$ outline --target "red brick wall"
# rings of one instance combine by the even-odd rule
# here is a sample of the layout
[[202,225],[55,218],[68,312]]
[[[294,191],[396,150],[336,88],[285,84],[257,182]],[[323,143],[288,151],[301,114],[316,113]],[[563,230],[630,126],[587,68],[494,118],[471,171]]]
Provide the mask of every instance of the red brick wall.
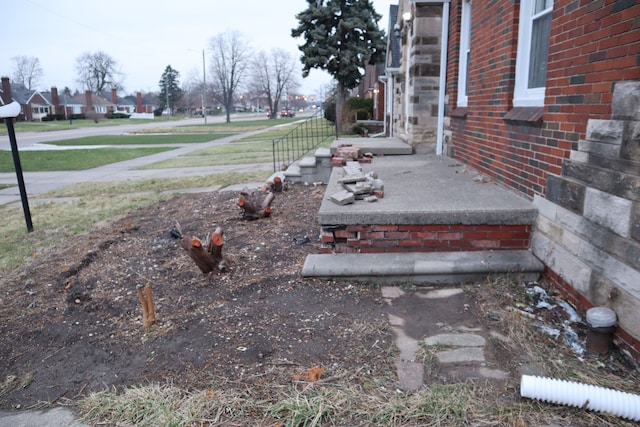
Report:
[[[544,196],[547,173],[560,174],[562,162],[584,137],[588,118],[610,119],[613,86],[616,81],[640,79],[640,2],[627,0],[604,0],[594,1],[554,0],[545,105],[541,122],[509,121],[502,117],[511,110],[515,80],[519,3],[508,0],[497,0],[473,7],[468,107],[466,117],[451,117],[452,138],[448,154],[531,198],[536,194]],[[447,81],[450,111],[455,111],[457,98],[458,54],[457,46],[460,23],[460,0],[454,0],[451,5],[450,26],[451,37]]]
[[338,228],[323,228],[321,232],[322,253],[367,253],[465,251],[492,250],[513,250],[528,249],[532,227],[528,225],[469,225],[451,224],[401,225],[349,225]]

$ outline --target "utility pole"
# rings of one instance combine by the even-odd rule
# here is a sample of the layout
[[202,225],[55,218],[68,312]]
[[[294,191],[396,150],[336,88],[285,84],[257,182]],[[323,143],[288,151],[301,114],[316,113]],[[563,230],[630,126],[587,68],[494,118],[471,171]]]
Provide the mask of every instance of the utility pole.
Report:
[[207,122],[206,97],[206,77],[205,56],[205,50],[204,48],[202,52],[203,74],[203,87],[202,104],[202,108],[204,119],[204,123],[206,126]]
[[169,102],[169,92],[168,83],[165,78],[165,83],[166,101],[168,113],[169,117],[171,114],[171,110]]

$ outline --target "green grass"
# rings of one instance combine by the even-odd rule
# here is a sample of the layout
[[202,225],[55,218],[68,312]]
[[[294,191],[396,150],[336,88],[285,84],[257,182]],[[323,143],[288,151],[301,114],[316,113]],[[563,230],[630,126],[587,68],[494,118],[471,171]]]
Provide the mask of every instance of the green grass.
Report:
[[215,166],[237,164],[259,163],[272,162],[272,142],[270,141],[248,142],[241,142],[214,146],[193,152],[186,155],[155,163],[142,167],[142,169],[152,169],[182,167]]
[[205,134],[166,134],[161,134],[104,135],[48,142],[50,144],[64,146],[91,145],[137,145],[160,144],[175,144],[198,143],[207,142],[233,135],[231,133]]
[[[256,163],[265,163],[273,161],[273,139],[281,138],[292,129],[287,127],[250,136],[234,141],[230,144],[218,145],[189,153],[182,156],[158,162],[143,167],[140,169],[154,169],[188,167],[217,166],[237,164]],[[329,147],[334,139],[331,137],[322,142],[318,147]]]
[[210,133],[225,132],[230,133],[249,132],[264,129],[278,125],[288,124],[300,120],[295,118],[285,118],[287,119],[268,120],[270,119],[250,120],[234,120],[230,123],[215,123],[179,126],[173,128],[161,129],[148,129],[142,132],[146,133],[155,132],[193,133]]
[[[97,124],[94,120],[84,119],[74,119],[71,125],[68,120],[41,122],[16,122],[14,126],[15,132],[41,132],[91,127],[95,127],[114,126],[128,124],[134,124],[153,123],[161,121],[174,121],[184,119],[180,115],[173,118],[156,118],[155,120],[147,119],[134,120],[126,119],[101,119]],[[6,125],[2,124],[0,127],[0,134],[7,134]]]
[[42,198],[83,197],[90,195],[97,196],[151,192],[163,192],[191,188],[216,187],[222,188],[236,183],[262,181],[271,176],[272,170],[255,170],[251,172],[243,173],[232,172],[202,176],[160,179],[137,180],[122,182],[118,181],[102,183],[82,183],[70,185],[41,195]]
[[[23,151],[20,155],[21,165],[24,172],[45,171],[73,171],[89,169],[109,164],[149,155],[173,149],[169,147],[150,147],[148,148],[104,148],[69,150],[54,151],[50,150],[46,151]],[[15,170],[13,162],[12,153],[8,151],[0,151],[0,172],[10,172]]]

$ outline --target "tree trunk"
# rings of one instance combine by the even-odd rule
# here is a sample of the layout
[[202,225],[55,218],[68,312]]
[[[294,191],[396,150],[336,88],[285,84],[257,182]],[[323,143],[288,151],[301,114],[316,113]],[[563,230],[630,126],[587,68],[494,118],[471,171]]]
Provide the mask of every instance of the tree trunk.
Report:
[[201,240],[194,236],[190,237],[184,236],[181,242],[181,246],[193,260],[200,270],[206,274],[216,269],[222,272],[226,272],[228,267],[226,262],[223,258],[222,253],[222,249],[224,241],[223,236],[223,230],[218,226],[204,245]]
[[337,84],[336,97],[336,116],[335,120],[336,138],[338,138],[342,131],[343,116],[345,97],[345,93],[344,84],[338,80]]
[[263,193],[259,190],[255,190],[251,192],[245,187],[241,192],[237,203],[243,210],[243,218],[251,220],[268,217],[271,212],[271,204],[275,197],[275,192],[269,192],[264,198],[262,197]]

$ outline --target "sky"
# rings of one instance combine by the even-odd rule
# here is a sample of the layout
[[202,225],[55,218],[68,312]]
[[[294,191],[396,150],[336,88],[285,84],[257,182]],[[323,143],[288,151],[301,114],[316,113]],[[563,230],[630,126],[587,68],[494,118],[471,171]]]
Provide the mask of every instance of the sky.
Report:
[[[299,59],[300,53],[297,47],[304,40],[291,38],[291,29],[297,26],[296,14],[307,8],[306,0],[180,0],[119,0],[104,2],[80,0],[21,0],[4,3],[0,8],[1,21],[0,30],[0,76],[11,76],[15,67],[11,58],[19,55],[38,58],[44,74],[35,89],[48,90],[54,85],[60,90],[66,87],[83,90],[76,81],[75,61],[82,53],[103,51],[113,58],[124,75],[124,94],[133,94],[138,91],[159,91],[158,83],[167,65],[180,72],[180,80],[201,79],[203,63],[202,54],[212,37],[230,31],[238,31],[247,40],[254,50],[268,52],[275,47],[284,49]],[[302,94],[320,94],[332,78],[325,72],[313,69],[309,77],[299,79]],[[398,4],[398,0],[373,0],[374,9],[384,17],[377,24],[387,32],[389,5]]]

